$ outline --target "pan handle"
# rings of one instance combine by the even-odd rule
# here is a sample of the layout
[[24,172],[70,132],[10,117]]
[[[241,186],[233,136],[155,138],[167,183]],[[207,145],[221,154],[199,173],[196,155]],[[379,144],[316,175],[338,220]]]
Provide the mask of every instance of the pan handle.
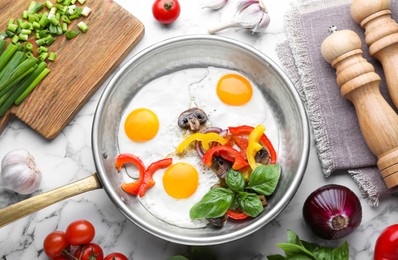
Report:
[[14,204],[0,210],[0,228],[12,222],[62,200],[66,199],[85,192],[93,190],[103,188],[96,174],[90,176],[72,183],[49,191],[27,199]]

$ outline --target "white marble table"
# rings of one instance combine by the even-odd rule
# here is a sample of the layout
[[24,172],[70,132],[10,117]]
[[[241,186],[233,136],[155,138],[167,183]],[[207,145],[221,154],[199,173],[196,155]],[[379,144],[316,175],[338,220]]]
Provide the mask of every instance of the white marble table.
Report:
[[[80,195],[53,205],[0,229],[0,258],[9,260],[28,259],[47,259],[43,251],[43,240],[47,234],[57,229],[64,230],[71,221],[82,218],[91,221],[96,227],[95,242],[101,245],[106,253],[120,251],[132,259],[166,259],[170,256],[186,252],[189,247],[164,241],[147,233],[125,218],[112,203],[103,190],[97,190]],[[43,174],[40,192],[52,189],[86,177],[95,171],[91,148],[91,127],[94,111],[101,93],[107,82],[104,84],[56,139],[47,141],[17,120],[11,122],[0,136],[0,157],[10,150],[21,147],[26,148],[35,156],[37,163]],[[227,244],[207,247],[220,259],[266,259],[267,254],[282,253],[275,243],[286,241],[286,230],[290,229],[299,234],[302,239],[334,246],[340,244],[343,240],[329,242],[316,238],[305,225],[301,213],[304,200],[313,190],[327,183],[336,183],[346,185],[359,195],[359,191],[351,179],[345,175],[334,176],[325,179],[322,174],[312,141],[308,167],[301,186],[294,198],[282,214],[269,224],[258,231],[244,238]],[[127,59],[147,47],[162,40],[179,35],[194,34],[206,34],[209,27],[228,21],[233,15],[236,0],[231,0],[226,7],[218,11],[202,10],[200,0],[180,0],[182,11],[178,20],[170,26],[162,26],[153,19],[151,11],[152,1],[118,0],[117,2],[142,21],[146,29],[144,37],[133,50]],[[362,198],[363,220],[359,229],[346,238],[350,245],[350,255],[352,259],[372,259],[374,244],[380,232],[389,225],[397,223],[398,203],[395,197],[381,202],[377,208],[370,208]],[[290,1],[272,1],[267,1],[271,17],[271,23],[267,34],[256,35],[240,30],[229,30],[219,34],[247,43],[260,50],[279,63],[274,47],[285,39],[283,27],[283,15]],[[5,206],[21,199],[10,193],[0,192],[0,206]]]

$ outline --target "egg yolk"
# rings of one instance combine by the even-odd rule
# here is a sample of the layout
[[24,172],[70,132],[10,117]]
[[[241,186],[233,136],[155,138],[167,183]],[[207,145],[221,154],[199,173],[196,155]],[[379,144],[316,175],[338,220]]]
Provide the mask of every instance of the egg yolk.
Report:
[[167,193],[172,197],[178,199],[184,199],[189,197],[194,194],[198,186],[199,180],[199,176],[197,170],[190,164],[182,162],[174,164],[167,169],[164,174],[163,179],[163,185]]
[[234,106],[240,106],[245,104],[251,99],[253,90],[251,85],[249,81],[244,77],[240,75],[236,74],[227,74],[222,77],[219,80],[216,88],[217,94],[221,101],[226,104]]
[[159,129],[159,122],[157,117],[155,113],[149,109],[143,108],[138,108],[140,109],[133,110],[127,117],[125,121],[124,128],[126,135],[132,140],[136,142],[144,142],[153,139],[156,135]]

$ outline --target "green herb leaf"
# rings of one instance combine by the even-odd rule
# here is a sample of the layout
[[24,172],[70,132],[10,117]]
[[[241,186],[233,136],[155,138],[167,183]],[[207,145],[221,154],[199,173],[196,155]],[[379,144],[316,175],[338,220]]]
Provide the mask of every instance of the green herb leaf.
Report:
[[285,253],[288,257],[299,255],[305,259],[317,260],[317,258],[309,251],[305,248],[299,245],[290,243],[281,243],[276,245],[281,248]]
[[328,260],[349,260],[349,247],[347,242],[345,242],[340,246],[336,248],[328,247],[300,240],[298,236],[292,231],[288,229],[288,242],[286,243],[277,244],[277,246],[284,250],[286,257],[278,255],[271,255],[266,257],[270,260],[283,260],[281,259],[290,260]]
[[190,216],[192,219],[203,218],[215,218],[220,217],[224,215],[231,205],[234,198],[234,194],[231,190],[223,188],[214,188],[209,191],[200,201],[191,208],[190,212]]
[[261,165],[255,168],[251,174],[249,179],[248,188],[253,190],[260,194],[267,196],[271,195],[275,190],[279,180],[281,171],[281,168],[279,164],[270,164],[268,165]]
[[264,208],[261,201],[257,195],[253,193],[241,192],[237,195],[237,200],[239,204],[241,210],[246,214],[252,217],[255,217],[262,213]]
[[230,189],[235,192],[243,191],[243,190],[245,186],[245,180],[242,174],[238,171],[236,171],[232,169],[231,169],[227,172],[226,177],[226,183],[229,188]]

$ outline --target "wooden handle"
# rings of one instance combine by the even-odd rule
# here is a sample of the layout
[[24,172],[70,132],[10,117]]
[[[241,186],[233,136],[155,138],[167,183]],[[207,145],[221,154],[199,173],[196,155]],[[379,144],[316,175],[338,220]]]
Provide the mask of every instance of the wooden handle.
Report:
[[0,228],[10,223],[30,214],[46,207],[60,201],[85,192],[97,189],[102,188],[102,186],[96,174],[95,174],[78,181],[52,190],[30,198],[14,204],[0,210]]
[[365,41],[369,48],[369,52],[371,56],[379,60],[383,67],[389,94],[396,108],[398,108],[398,76],[396,72],[398,69],[398,24],[391,18],[390,0],[380,0],[376,1],[372,0],[353,0],[351,7],[351,15],[353,18],[361,27],[365,29]]
[[369,148],[378,157],[378,165],[387,187],[390,188],[398,186],[398,117],[395,112],[382,96],[379,89],[380,77],[376,74],[373,66],[363,58],[360,39],[354,31],[344,30],[332,34],[323,41],[321,48],[322,56],[336,69],[337,82],[341,89],[341,94],[352,102],[355,107],[360,127],[365,140]]

